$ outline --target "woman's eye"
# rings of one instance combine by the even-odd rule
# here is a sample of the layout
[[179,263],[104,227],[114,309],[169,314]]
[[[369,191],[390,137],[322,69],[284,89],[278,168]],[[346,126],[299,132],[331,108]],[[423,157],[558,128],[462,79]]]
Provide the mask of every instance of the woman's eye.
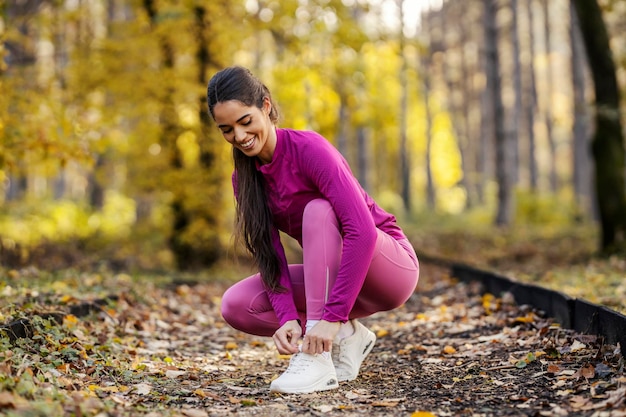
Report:
[[253,119],[250,119],[246,120],[246,121],[242,123],[242,125],[246,126],[251,124],[252,120]]
[[222,129],[222,133],[224,134],[228,134],[232,132],[232,129],[230,128],[228,129]]

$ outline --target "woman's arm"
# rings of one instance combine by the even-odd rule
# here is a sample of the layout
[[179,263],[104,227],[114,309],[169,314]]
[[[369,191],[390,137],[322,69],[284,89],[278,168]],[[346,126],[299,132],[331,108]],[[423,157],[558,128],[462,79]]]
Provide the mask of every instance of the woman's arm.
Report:
[[344,158],[328,141],[319,135],[319,139],[310,141],[301,155],[300,165],[302,170],[317,187],[324,198],[330,202],[339,221],[343,237],[342,255],[337,277],[326,304],[322,319],[331,322],[346,321],[364,282],[376,244],[377,234],[375,224],[368,206],[367,196],[353,174]]

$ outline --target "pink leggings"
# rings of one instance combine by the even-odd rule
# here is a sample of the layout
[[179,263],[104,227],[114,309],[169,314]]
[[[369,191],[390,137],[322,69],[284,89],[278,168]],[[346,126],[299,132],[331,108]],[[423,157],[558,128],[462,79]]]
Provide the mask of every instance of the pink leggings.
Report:
[[[304,328],[307,319],[314,320],[321,319],[328,295],[334,284],[341,258],[342,239],[336,216],[329,202],[321,199],[311,200],[304,210],[302,244],[303,264],[293,264],[289,265],[294,301]],[[413,249],[408,240],[398,241],[377,228],[378,237],[368,272],[350,315],[350,319],[365,317],[380,311],[391,310],[403,304],[413,294],[419,278],[419,265]],[[280,325],[267,296],[259,273],[257,273],[231,286],[222,297],[222,315],[229,325],[246,333],[262,336],[272,336]]]

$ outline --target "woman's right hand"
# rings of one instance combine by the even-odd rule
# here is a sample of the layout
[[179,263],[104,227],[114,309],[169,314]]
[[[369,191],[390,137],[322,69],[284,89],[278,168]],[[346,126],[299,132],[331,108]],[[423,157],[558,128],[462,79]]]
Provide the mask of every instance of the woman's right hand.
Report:
[[273,339],[278,351],[281,354],[296,354],[299,350],[298,341],[302,335],[302,329],[300,323],[296,320],[292,320],[283,324],[273,335]]

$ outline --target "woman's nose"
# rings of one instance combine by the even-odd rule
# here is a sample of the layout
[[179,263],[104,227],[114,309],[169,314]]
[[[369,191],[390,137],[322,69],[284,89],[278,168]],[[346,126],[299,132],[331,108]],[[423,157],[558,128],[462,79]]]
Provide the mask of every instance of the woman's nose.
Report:
[[241,141],[245,140],[246,136],[246,133],[244,129],[239,128],[235,128],[234,132],[236,141],[240,142]]

